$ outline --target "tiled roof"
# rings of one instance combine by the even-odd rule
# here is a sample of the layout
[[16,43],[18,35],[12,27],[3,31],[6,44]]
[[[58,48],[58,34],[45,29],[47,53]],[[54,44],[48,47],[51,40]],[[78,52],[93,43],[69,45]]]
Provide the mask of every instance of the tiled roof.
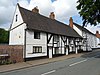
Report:
[[82,26],[77,24],[78,23],[72,23],[81,30],[87,33],[89,33],[95,36],[95,34],[94,34]]
[[77,37],[82,38],[77,32],[67,25],[58,21],[54,19],[51,19],[42,15],[38,13],[35,13],[26,9],[21,7],[18,5],[19,7],[19,9],[21,13],[23,19],[26,24],[27,24],[27,28],[31,30],[36,30],[44,32],[56,34],[60,35],[64,35],[70,37]]

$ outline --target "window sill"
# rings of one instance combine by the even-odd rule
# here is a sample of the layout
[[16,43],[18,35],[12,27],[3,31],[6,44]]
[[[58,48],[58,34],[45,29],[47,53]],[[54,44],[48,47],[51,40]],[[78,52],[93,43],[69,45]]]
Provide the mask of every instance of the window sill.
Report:
[[45,54],[45,52],[40,52],[42,53],[27,53],[30,54]]
[[39,38],[33,38],[36,39],[41,39]]

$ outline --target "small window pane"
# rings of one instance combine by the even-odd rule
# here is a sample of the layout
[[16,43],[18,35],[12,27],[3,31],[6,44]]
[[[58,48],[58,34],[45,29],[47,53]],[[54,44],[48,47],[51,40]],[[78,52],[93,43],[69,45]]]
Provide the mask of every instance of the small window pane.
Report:
[[40,32],[34,32],[34,39],[40,39]]
[[18,15],[16,15],[16,23],[18,19]]
[[42,47],[40,46],[33,46],[33,53],[42,53]]
[[40,46],[39,48],[39,52],[41,53],[42,52],[42,48]]

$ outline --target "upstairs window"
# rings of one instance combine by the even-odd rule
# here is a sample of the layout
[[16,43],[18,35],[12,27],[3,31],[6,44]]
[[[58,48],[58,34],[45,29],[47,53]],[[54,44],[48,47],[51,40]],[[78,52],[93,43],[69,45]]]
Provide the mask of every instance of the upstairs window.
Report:
[[40,32],[34,32],[34,39],[40,39]]
[[16,15],[16,23],[18,19],[18,15]]
[[56,35],[54,37],[54,42],[58,42],[59,41],[59,37],[60,36]]

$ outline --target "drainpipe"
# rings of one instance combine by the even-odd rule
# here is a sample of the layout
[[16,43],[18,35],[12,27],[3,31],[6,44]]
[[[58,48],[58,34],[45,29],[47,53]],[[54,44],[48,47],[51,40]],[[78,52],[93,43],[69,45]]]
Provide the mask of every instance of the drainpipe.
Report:
[[88,51],[88,45],[87,42],[88,44],[87,39],[87,32],[86,34],[86,51]]
[[23,50],[24,57],[23,55],[24,59],[24,62],[26,62],[26,58],[25,60],[26,54],[26,28],[24,34],[25,34],[24,39],[24,52]]

